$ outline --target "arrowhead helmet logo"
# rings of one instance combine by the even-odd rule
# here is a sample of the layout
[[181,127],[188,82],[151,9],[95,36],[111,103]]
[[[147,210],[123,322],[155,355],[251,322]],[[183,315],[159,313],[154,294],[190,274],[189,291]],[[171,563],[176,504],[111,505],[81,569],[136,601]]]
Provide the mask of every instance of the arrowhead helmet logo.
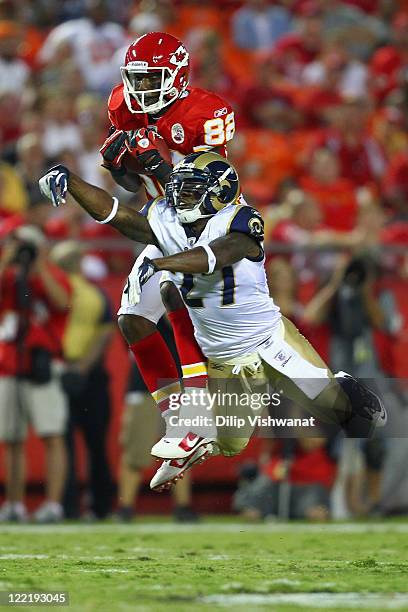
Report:
[[180,45],[172,55],[170,59],[171,63],[177,66],[181,66],[187,63],[188,61],[189,55],[187,51],[183,45]]

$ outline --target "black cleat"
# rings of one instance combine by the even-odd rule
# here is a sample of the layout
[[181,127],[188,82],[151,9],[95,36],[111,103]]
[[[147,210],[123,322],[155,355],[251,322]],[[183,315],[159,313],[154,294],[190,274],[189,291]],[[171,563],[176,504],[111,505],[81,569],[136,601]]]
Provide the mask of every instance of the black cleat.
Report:
[[342,423],[342,427],[348,437],[361,438],[371,437],[377,427],[384,427],[387,421],[387,413],[380,397],[360,381],[352,376],[344,372],[338,372],[335,376],[336,380],[349,398],[352,409],[352,414],[346,422]]

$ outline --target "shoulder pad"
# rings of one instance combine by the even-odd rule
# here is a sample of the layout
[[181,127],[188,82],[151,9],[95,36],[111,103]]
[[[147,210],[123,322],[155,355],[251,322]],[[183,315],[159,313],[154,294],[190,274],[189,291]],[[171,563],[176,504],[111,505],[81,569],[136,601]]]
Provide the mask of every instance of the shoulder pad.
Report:
[[225,118],[229,113],[234,112],[229,102],[212,92],[203,89],[195,88],[192,92],[195,99],[194,102],[196,109],[198,109],[203,118],[210,119]]
[[148,201],[143,207],[140,211],[140,214],[144,216],[149,220],[151,217],[153,210],[158,204],[161,211],[166,203],[165,199],[161,196],[159,196]]
[[123,84],[117,84],[112,90],[110,95],[108,99],[108,107],[109,111],[115,111],[119,109],[124,102],[123,89]]
[[264,241],[264,223],[261,214],[255,209],[246,205],[238,205],[236,210],[233,214],[228,226],[227,233],[234,232],[240,232],[248,235],[255,239],[258,243]]

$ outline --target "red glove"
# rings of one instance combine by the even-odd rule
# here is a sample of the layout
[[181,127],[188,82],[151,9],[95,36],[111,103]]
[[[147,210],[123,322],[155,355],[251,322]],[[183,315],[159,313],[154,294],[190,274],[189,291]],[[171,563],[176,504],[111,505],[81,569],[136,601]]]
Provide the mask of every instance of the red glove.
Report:
[[100,152],[104,160],[102,166],[110,170],[120,170],[122,163],[122,158],[127,151],[126,140],[126,133],[120,130],[117,130],[112,127],[109,135],[100,149]]
[[147,174],[151,174],[160,180],[167,175],[172,169],[170,153],[164,139],[158,133],[151,129],[146,128],[142,128],[135,131],[127,132],[127,140],[126,145],[131,155],[137,158],[144,168]]
[[126,145],[129,151],[133,155],[139,155],[151,151],[159,151],[161,149],[164,142],[162,136],[152,129],[146,128],[140,128],[140,129],[127,132],[127,140]]

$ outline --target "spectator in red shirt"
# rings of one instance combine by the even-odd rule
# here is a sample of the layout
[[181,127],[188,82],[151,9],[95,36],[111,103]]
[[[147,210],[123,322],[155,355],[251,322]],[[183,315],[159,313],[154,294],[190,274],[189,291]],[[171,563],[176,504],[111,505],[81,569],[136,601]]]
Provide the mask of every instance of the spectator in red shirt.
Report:
[[394,17],[393,24],[393,31],[392,44],[380,47],[374,54],[371,60],[370,66],[371,70],[371,89],[374,95],[379,102],[383,102],[387,95],[392,91],[401,85],[404,80],[406,81],[406,69],[408,61],[408,14],[404,12],[400,12]]
[[392,160],[382,181],[382,188],[387,201],[392,207],[395,212],[397,219],[407,221],[408,213],[408,153],[401,153]]
[[318,520],[325,520],[329,517],[330,493],[336,474],[336,465],[330,456],[326,438],[314,438],[304,437],[296,439],[269,440],[270,456],[261,467],[260,472],[254,481],[236,493],[234,503],[235,509],[240,511],[248,518],[256,520],[268,516],[276,516],[282,518]]
[[47,202],[44,200],[37,187],[37,195],[32,194],[32,199],[28,208],[22,213],[17,213],[0,220],[0,239],[4,239],[10,235],[11,235],[14,230],[23,225],[32,225],[38,228],[47,234],[49,233],[44,230],[47,224],[50,216],[50,208]]
[[317,282],[321,275],[325,276],[333,268],[335,257],[334,248],[353,248],[359,246],[365,237],[364,229],[356,228],[350,231],[343,231],[335,229],[327,228],[322,224],[322,212],[314,197],[300,189],[292,189],[287,195],[287,200],[283,207],[290,213],[276,224],[267,238],[284,246],[292,246],[288,256],[293,267],[296,271],[300,280],[305,283]]
[[302,83],[307,86],[315,86],[333,94],[337,93],[339,96],[348,97],[361,97],[366,95],[367,91],[367,69],[363,63],[354,59],[339,45],[335,45],[331,44],[326,46],[321,54],[316,61],[312,62],[305,67],[302,73]]
[[305,13],[299,21],[299,31],[282,36],[277,42],[274,48],[274,52],[279,59],[284,63],[286,75],[299,84],[301,75],[305,65],[315,60],[321,52],[323,40],[322,33],[322,13],[318,10]]
[[352,230],[356,223],[357,205],[355,191],[355,186],[351,180],[341,177],[339,163],[336,154],[328,149],[321,148],[315,151],[310,163],[309,172],[302,177],[299,182],[302,189],[313,197],[319,205],[323,219],[323,225],[327,228],[343,231]]
[[55,522],[62,518],[61,498],[65,481],[66,460],[63,436],[66,422],[66,403],[57,378],[58,360],[61,355],[61,342],[69,304],[71,290],[68,278],[63,272],[46,260],[45,237],[35,226],[20,226],[7,241],[0,258],[0,439],[6,443],[7,470],[6,481],[6,501],[0,510],[0,521],[9,520],[23,521],[27,516],[23,501],[24,491],[24,442],[27,430],[27,423],[31,422],[34,428],[45,444],[47,465],[46,499],[33,517],[39,522]]
[[376,185],[382,177],[386,166],[385,155],[380,145],[368,132],[368,105],[363,99],[346,100],[339,109],[332,126],[317,138],[317,146],[323,146],[337,154],[340,164],[340,175],[354,182],[357,186]]
[[287,260],[281,257],[274,257],[268,264],[266,269],[267,273],[267,277],[270,294],[274,301],[280,308],[283,315],[290,319],[303,334],[310,339],[314,347],[324,359],[328,359],[328,330],[326,325],[315,325],[309,320],[308,303],[310,294],[314,289],[314,282],[313,286],[309,283],[301,284],[294,268]]
[[322,224],[322,212],[320,207],[316,201],[315,197],[300,189],[291,189],[287,195],[286,202],[283,206],[287,207],[288,214],[275,225],[267,238],[273,241],[300,246],[340,246],[344,247],[355,246],[359,241],[359,236],[358,232],[345,232],[336,230],[326,229]]

